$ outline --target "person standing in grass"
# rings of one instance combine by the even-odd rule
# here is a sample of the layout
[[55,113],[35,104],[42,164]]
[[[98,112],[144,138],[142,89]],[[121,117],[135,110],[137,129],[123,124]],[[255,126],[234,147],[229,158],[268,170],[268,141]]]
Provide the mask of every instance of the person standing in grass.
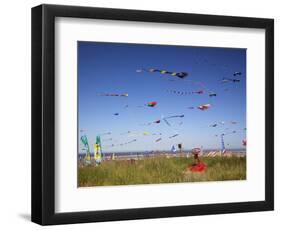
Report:
[[199,157],[199,152],[200,154],[201,150],[200,148],[196,148],[192,149],[192,154],[196,163],[192,164],[189,168],[190,171],[193,172],[204,172],[207,167],[207,165],[203,162],[201,161]]

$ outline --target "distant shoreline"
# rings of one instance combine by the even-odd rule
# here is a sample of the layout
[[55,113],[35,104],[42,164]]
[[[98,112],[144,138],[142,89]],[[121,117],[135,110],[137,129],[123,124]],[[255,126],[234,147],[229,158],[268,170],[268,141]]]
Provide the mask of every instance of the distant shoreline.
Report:
[[[174,153],[170,151],[156,151],[154,152],[136,152],[116,153],[104,153],[104,156],[105,160],[109,160],[113,158],[113,155],[116,160],[127,160],[131,159],[138,160],[148,158],[156,158],[161,157],[172,158],[177,157],[175,158],[182,157],[187,158],[192,157],[192,155],[191,151],[187,151],[177,152]],[[246,150],[240,150],[242,149],[234,151],[232,149],[231,151],[227,149],[225,153],[220,153],[222,152],[218,150],[208,151],[202,151],[204,152],[199,155],[202,157],[214,157],[218,156],[225,157],[233,157],[231,156],[240,157],[246,157]],[[84,154],[79,154],[79,158],[82,159],[86,155]],[[95,156],[91,153],[91,157]]]
[[[192,149],[187,149],[189,150],[184,150],[180,152],[181,151],[177,151],[174,153],[170,151],[172,150],[166,150],[148,151],[129,151],[121,152],[107,151],[103,151],[103,154],[107,155],[108,154],[122,155],[139,154],[155,154],[168,153],[173,154],[186,153],[191,153]],[[243,153],[243,152],[246,153],[246,148],[243,148],[239,149],[226,149],[227,152],[231,152],[236,153],[240,152]],[[204,154],[215,151],[217,152],[222,150],[218,149],[203,149],[203,154]],[[77,155],[84,155],[87,153],[80,153]],[[93,151],[92,153],[91,151],[90,155],[94,155]]]

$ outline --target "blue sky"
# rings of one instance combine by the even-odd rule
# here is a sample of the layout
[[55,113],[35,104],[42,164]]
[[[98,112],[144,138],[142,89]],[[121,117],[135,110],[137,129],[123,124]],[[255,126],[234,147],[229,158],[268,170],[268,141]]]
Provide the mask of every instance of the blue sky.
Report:
[[[87,135],[92,148],[96,135],[111,132],[111,135],[101,135],[103,152],[145,151],[158,150],[170,150],[173,144],[182,143],[184,150],[202,146],[206,149],[220,149],[220,140],[215,134],[227,133],[235,130],[238,133],[225,136],[225,143],[227,148],[243,148],[241,141],[247,136],[243,130],[246,126],[246,49],[175,46],[137,44],[91,42],[78,41],[78,48],[78,124],[78,137],[85,134]],[[182,79],[165,74],[144,72],[139,73],[135,71],[143,68],[152,68],[178,72],[189,72],[189,77]],[[184,114],[184,118],[169,119],[171,126],[166,125],[162,120],[159,124],[153,124],[148,126],[142,125],[168,116]],[[200,90],[205,90],[205,94],[189,94],[182,96],[170,92],[171,90],[189,92]],[[111,97],[99,96],[104,93],[128,93],[129,97]],[[204,111],[187,108],[208,103],[212,105],[210,109]],[[237,83],[221,83],[222,78],[234,78],[241,80]],[[152,108],[143,105],[151,101],[157,101],[157,106]],[[222,121],[226,123],[214,128],[208,126]],[[217,97],[209,97],[208,90],[216,93]],[[232,76],[235,71],[242,72],[241,76]],[[135,139],[136,141],[125,145],[121,145]],[[168,138],[176,134],[180,134],[174,138]],[[142,135],[146,131],[151,135]],[[235,120],[237,124],[230,123]],[[125,133],[131,130],[131,134]],[[154,141],[161,138],[159,142]],[[116,117],[115,113],[120,113]]]

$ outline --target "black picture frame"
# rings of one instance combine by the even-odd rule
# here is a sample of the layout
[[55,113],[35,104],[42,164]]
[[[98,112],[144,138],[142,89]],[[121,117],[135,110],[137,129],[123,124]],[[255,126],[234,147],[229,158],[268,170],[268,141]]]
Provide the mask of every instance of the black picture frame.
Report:
[[[43,225],[63,224],[137,219],[202,215],[273,210],[274,206],[274,19],[223,16],[147,11],[72,6],[50,5],[40,5],[32,8],[32,207],[31,211],[33,222]],[[95,211],[64,213],[55,213],[55,90],[55,49],[54,44],[55,30],[55,17],[62,17],[117,20],[162,23],[185,24],[219,26],[265,29],[265,88],[266,92],[265,105],[266,124],[265,143],[265,200],[261,201],[196,205],[164,207]]]

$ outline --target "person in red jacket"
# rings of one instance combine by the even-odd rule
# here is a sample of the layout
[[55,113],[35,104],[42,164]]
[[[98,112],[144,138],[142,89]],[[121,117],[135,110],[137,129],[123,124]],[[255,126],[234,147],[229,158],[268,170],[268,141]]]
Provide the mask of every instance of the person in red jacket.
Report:
[[200,160],[199,155],[201,151],[201,149],[199,148],[195,148],[193,149],[192,150],[192,154],[196,163],[192,164],[189,168],[190,171],[195,172],[204,172],[207,167],[207,165],[203,162]]

